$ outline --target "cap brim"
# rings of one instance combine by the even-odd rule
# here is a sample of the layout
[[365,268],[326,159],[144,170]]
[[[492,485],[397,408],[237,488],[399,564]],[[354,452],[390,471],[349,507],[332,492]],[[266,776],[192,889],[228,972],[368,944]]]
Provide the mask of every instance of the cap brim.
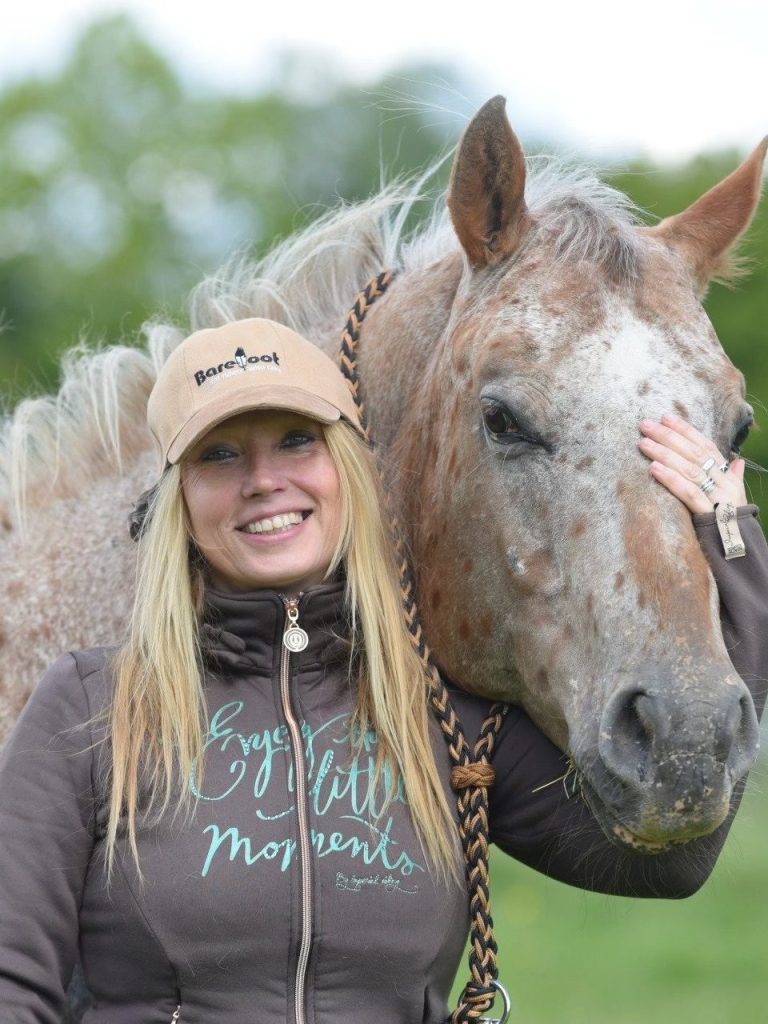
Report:
[[171,443],[166,454],[167,462],[174,464],[210,430],[220,423],[243,412],[266,408],[296,412],[325,423],[333,423],[340,419],[341,411],[323,399],[298,388],[276,385],[258,387],[251,387],[234,392],[230,390],[208,402],[191,417]]

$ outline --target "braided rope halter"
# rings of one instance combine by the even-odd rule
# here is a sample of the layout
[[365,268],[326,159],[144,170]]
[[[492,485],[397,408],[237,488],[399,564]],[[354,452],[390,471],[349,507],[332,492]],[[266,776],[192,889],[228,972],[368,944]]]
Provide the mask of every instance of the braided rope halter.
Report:
[[[452,764],[451,783],[456,792],[460,834],[466,865],[466,878],[470,901],[471,924],[469,960],[470,978],[461,995],[459,1005],[450,1018],[450,1024],[476,1024],[491,1007],[497,992],[501,992],[505,1005],[502,1024],[509,1015],[509,996],[498,981],[497,945],[494,937],[489,890],[489,838],[488,791],[495,779],[495,772],[490,762],[498,734],[508,709],[507,704],[494,703],[482,725],[474,751],[470,749],[442,679],[434,663],[422,629],[415,597],[415,583],[398,520],[388,507],[391,533],[397,557],[405,616],[411,637],[429,679],[429,701],[437,717],[447,744]],[[370,280],[358,295],[349,313],[341,339],[340,367],[350,386],[358,411],[365,439],[373,448],[357,364],[361,325],[370,307],[387,289],[395,276],[392,271],[385,271]]]

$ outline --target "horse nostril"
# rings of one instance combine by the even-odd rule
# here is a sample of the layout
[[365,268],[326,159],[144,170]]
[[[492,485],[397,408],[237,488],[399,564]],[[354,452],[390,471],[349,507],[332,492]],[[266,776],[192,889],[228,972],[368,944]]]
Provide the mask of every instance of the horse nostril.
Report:
[[599,750],[604,763],[617,778],[631,785],[635,782],[646,782],[652,770],[652,755],[655,742],[666,737],[670,728],[668,717],[661,713],[657,699],[643,690],[632,690],[616,694],[606,707],[600,733]]
[[750,768],[757,754],[759,747],[759,726],[753,702],[745,687],[737,700],[733,701],[724,727],[716,731],[716,757],[729,768],[735,784]]
[[673,692],[653,692],[634,686],[617,692],[609,699],[602,717],[598,745],[600,758],[610,773],[630,789],[663,782],[667,774],[677,772],[685,764],[703,758],[708,759],[713,771],[716,765],[727,768],[733,783],[744,775],[754,761],[758,745],[758,726],[753,703],[744,684],[740,680],[738,685],[728,685],[693,698]]
[[631,699],[631,709],[645,733],[649,741],[663,741],[667,739],[671,730],[671,722],[668,710],[662,707],[661,703],[657,698],[645,693],[641,693]]
[[746,708],[744,698],[741,698],[724,707],[723,715],[719,721],[715,723],[714,744],[714,753],[717,760],[721,763],[727,763],[735,743],[737,743],[742,732]]

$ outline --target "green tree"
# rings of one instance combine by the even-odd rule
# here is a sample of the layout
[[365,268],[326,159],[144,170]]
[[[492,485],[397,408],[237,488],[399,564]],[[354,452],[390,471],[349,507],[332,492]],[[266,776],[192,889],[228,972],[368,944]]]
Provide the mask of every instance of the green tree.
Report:
[[[425,165],[456,136],[456,123],[438,125],[416,108],[405,131],[402,119],[386,117],[320,62],[286,55],[278,63],[275,85],[265,94],[248,99],[195,91],[146,43],[130,20],[120,16],[97,23],[84,33],[60,75],[21,82],[0,94],[0,304],[6,325],[0,346],[0,375],[7,400],[15,400],[35,385],[47,389],[55,385],[59,355],[82,336],[113,341],[132,337],[140,324],[159,309],[174,317],[190,287],[237,247],[252,246],[261,252],[343,196],[346,201],[365,196],[379,183],[381,157],[390,176]],[[410,79],[437,81],[446,71],[436,67],[409,74]],[[393,83],[385,78],[373,91],[386,91]]]

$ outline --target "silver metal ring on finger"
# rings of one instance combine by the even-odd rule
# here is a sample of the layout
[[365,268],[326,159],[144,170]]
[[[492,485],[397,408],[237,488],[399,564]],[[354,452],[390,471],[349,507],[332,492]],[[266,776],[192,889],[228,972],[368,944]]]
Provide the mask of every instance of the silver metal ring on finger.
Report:
[[704,481],[699,484],[699,486],[703,493],[708,495],[717,485],[715,480],[711,477],[707,476]]
[[711,468],[715,465],[716,461],[715,457],[709,457],[701,467],[702,471],[706,474],[708,474]]
[[723,474],[727,474],[730,468],[730,463],[728,459],[719,467],[720,472]]

